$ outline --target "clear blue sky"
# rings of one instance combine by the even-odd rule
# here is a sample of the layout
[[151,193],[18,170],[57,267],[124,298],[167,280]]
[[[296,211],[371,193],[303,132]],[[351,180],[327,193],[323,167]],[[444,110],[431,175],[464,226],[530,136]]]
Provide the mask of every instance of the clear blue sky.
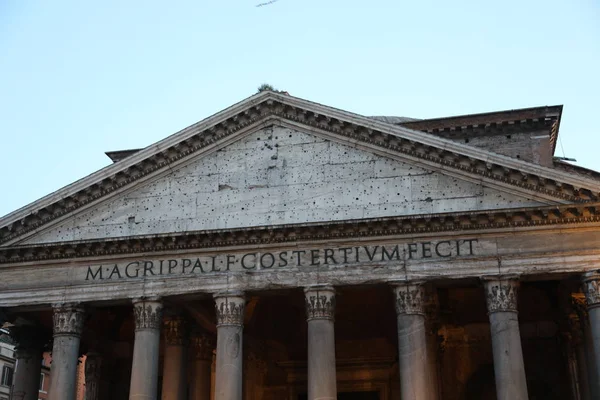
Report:
[[383,0],[355,1],[281,0],[266,7],[254,7],[264,0],[202,1],[42,1],[0,0],[0,140],[2,163],[0,169],[0,215],[4,215],[110,163],[103,151],[145,147],[254,93],[264,81],[300,97],[366,115],[396,115],[426,118],[564,103],[561,137],[566,156],[576,158],[581,166],[600,170],[600,134],[597,122],[600,115],[600,4],[597,0],[411,1]]

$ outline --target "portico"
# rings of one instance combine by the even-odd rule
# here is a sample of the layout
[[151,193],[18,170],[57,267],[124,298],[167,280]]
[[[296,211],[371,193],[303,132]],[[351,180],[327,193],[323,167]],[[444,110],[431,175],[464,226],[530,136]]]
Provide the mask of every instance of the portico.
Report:
[[[499,147],[496,152],[466,144],[464,137],[508,138],[485,125],[471,125],[484,116],[463,116],[463,137],[445,136],[439,121],[414,121],[396,125],[351,114],[270,91],[255,96],[146,149],[135,151],[111,166],[49,198],[0,219],[0,306],[20,346],[13,397],[30,392],[36,372],[29,360],[52,350],[50,399],[75,399],[75,369],[80,355],[86,354],[87,399],[237,400],[362,399],[442,400],[555,398],[577,400],[594,398],[600,370],[600,274],[600,180],[594,173],[554,166],[543,151],[551,151],[559,116],[554,109],[523,110],[484,118],[524,120],[505,125],[517,139],[528,136],[519,146],[535,146],[530,156],[509,154],[515,147]],[[543,131],[548,135],[546,143],[530,142]]]

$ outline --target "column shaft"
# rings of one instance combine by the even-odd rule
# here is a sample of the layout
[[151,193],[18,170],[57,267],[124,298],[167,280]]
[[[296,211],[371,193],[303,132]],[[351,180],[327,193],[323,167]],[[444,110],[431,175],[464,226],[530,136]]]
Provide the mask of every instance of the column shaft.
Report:
[[163,371],[162,400],[186,400],[187,396],[187,354],[186,350],[187,342],[187,325],[185,320],[180,316],[172,316],[165,319],[164,324],[165,349]]
[[421,284],[404,283],[396,285],[394,289],[398,331],[398,342],[401,400],[429,400],[431,394],[430,385],[434,383],[430,382],[427,352],[427,339],[425,323],[424,290]]
[[162,305],[158,300],[134,300],[135,336],[129,398],[131,400],[157,400],[157,395],[158,374],[159,360],[160,328],[162,318]]
[[71,305],[61,305],[54,306],[53,322],[54,324],[54,335],[52,353],[51,381],[48,400],[75,400],[76,393],[77,373],[80,339],[83,328],[84,320],[84,313],[82,308]]
[[213,337],[206,335],[196,334],[191,337],[192,365],[192,371],[190,385],[190,400],[210,400],[211,390],[211,380],[213,352],[215,345]]
[[39,385],[41,370],[42,348],[41,339],[36,332],[36,328],[15,328],[11,330],[11,335],[17,340],[16,353],[16,361],[15,370],[11,392],[12,393],[11,400],[37,400],[39,395]]
[[85,400],[99,400],[100,389],[101,383],[100,381],[102,368],[102,358],[100,354],[94,352],[90,352],[86,355],[85,364]]
[[242,293],[227,293],[215,295],[215,301],[217,320],[217,340],[216,361],[215,400],[242,400],[242,387],[243,381],[242,377],[243,359],[242,351],[243,345],[243,329],[245,301]]
[[332,286],[318,285],[305,288],[305,296],[308,327],[308,400],[333,400],[337,398],[334,322],[335,308],[335,292]]
[[499,400],[527,400],[528,396],[517,310],[517,300],[518,280],[511,278],[494,277],[485,281],[485,287],[492,342],[497,398]]

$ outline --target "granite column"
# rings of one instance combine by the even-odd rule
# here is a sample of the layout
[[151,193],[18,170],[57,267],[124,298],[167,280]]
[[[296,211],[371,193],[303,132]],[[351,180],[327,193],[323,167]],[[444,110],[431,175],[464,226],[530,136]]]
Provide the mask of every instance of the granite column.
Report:
[[211,372],[215,342],[213,337],[207,334],[195,333],[191,337],[190,346],[192,361],[190,389],[190,400],[210,400],[211,390]]
[[162,304],[157,298],[152,299],[140,299],[134,300],[133,305],[135,324],[135,335],[129,397],[130,400],[157,400],[157,395],[159,357],[160,331],[162,320],[162,314],[163,308]]
[[162,400],[186,400],[187,394],[187,354],[186,350],[187,346],[187,321],[180,315],[172,315],[165,318],[163,324],[163,330],[165,341],[165,350],[163,366],[162,387]]
[[314,285],[304,289],[308,327],[308,400],[337,400],[336,366],[334,326],[335,306],[335,292],[332,286],[325,285]]
[[430,372],[427,354],[427,338],[425,322],[425,298],[424,289],[421,283],[402,283],[394,285],[395,305],[397,315],[398,341],[399,363],[401,396],[402,400],[428,400],[432,394],[430,388],[433,383],[429,376]]
[[102,357],[99,353],[93,352],[88,352],[85,361],[85,400],[99,400],[101,381],[100,383],[102,368]]
[[498,400],[527,400],[528,396],[520,333],[517,307],[518,289],[519,283],[515,276],[497,276],[484,279],[484,283],[491,334],[497,397]]
[[84,322],[84,310],[77,305],[71,304],[59,304],[54,306],[53,319],[53,330],[54,328],[52,355],[51,381],[48,400],[75,400],[80,339],[82,333]]
[[243,331],[245,300],[242,292],[228,292],[214,295],[217,320],[217,339],[216,362],[215,393],[214,400],[242,400],[243,366],[243,357],[242,353],[243,343]]
[[11,328],[11,336],[17,340],[17,345],[15,351],[16,362],[11,393],[11,400],[37,400],[39,395],[39,386],[41,370],[43,339],[39,333],[40,328],[34,327],[19,327],[17,328]]

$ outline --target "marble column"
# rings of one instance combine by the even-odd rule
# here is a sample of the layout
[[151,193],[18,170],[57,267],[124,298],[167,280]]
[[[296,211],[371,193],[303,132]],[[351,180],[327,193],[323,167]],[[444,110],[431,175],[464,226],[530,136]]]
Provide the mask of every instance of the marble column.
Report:
[[597,394],[594,385],[600,384],[600,273],[599,271],[585,273],[583,280],[583,287],[586,301],[588,317],[589,331],[587,335],[591,342],[588,351],[591,350],[588,354],[593,356],[589,363],[594,367],[590,370],[593,376],[590,376],[590,380],[592,395]]
[[228,292],[214,295],[215,301],[217,324],[217,339],[216,362],[215,391],[214,400],[242,400],[243,366],[242,359],[244,313],[245,305],[245,299],[243,293],[239,292]]
[[188,342],[187,333],[187,323],[184,317],[180,315],[171,315],[164,318],[163,326],[163,332],[165,340],[165,347],[163,367],[162,388],[162,400],[186,400],[187,396],[187,354],[186,350]]
[[528,400],[528,395],[520,335],[517,306],[518,290],[519,283],[515,276],[496,276],[483,279],[484,283],[491,334],[497,397],[498,400]]
[[195,333],[191,335],[190,348],[192,359],[191,377],[190,386],[190,400],[210,400],[211,390],[211,371],[213,358],[213,354],[215,347],[215,341],[213,336],[207,334]]
[[395,306],[397,314],[399,365],[401,396],[402,400],[429,400],[431,394],[430,385],[434,382],[430,382],[427,352],[427,339],[425,321],[425,296],[424,289],[421,283],[402,283],[394,285]]
[[102,368],[102,358],[100,354],[95,352],[88,352],[85,361],[85,400],[99,400],[99,394],[101,386],[101,381],[100,383]]
[[153,298],[151,299],[138,299],[134,300],[133,305],[135,324],[135,334],[132,366],[129,396],[129,400],[157,400],[157,394],[158,375],[159,359],[160,329],[161,326],[163,306],[159,299]]
[[11,389],[11,400],[37,400],[39,393],[39,386],[41,370],[42,351],[44,339],[40,333],[40,328],[36,327],[17,327],[10,330],[12,336],[17,342],[15,353],[16,362],[12,388]]
[[60,304],[54,305],[53,320],[53,330],[54,328],[52,355],[52,360],[50,376],[51,381],[48,398],[50,400],[75,400],[76,394],[77,373],[80,339],[84,323],[84,310],[80,306],[73,304]]
[[328,285],[315,285],[304,288],[308,328],[308,400],[337,400],[336,366],[334,326],[335,308],[335,293],[334,288]]

